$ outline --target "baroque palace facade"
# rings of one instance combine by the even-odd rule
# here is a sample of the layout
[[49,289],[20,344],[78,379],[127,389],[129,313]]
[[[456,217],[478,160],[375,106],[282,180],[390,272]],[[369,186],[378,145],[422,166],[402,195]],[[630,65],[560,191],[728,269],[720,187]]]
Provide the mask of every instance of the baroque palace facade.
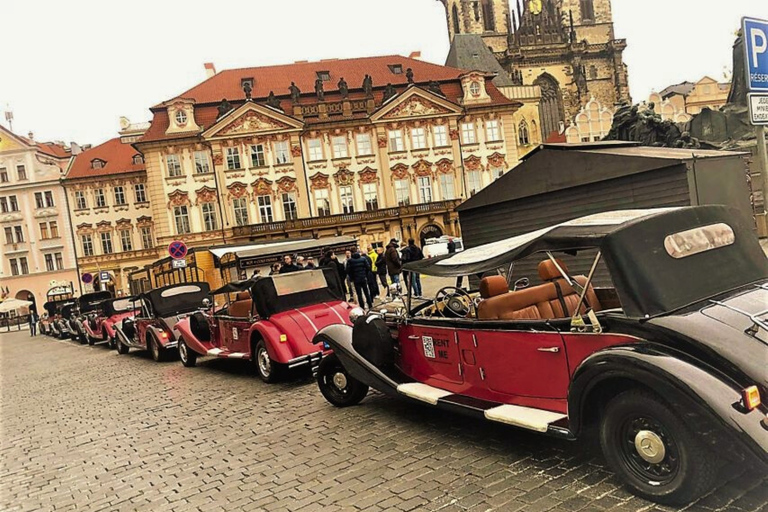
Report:
[[123,117],[120,136],[88,149],[74,156],[62,183],[68,196],[71,222],[75,233],[75,244],[80,274],[92,274],[92,282],[82,284],[84,294],[94,290],[107,290],[125,293],[129,290],[128,275],[132,272],[151,264],[159,258],[154,237],[154,227],[147,188],[147,179],[143,156],[132,144],[141,137],[148,126],[132,125]]
[[632,103],[628,86],[627,69],[622,57],[627,41],[615,37],[610,0],[439,0],[445,6],[452,53],[462,53],[456,47],[467,43],[467,33],[481,37],[484,43],[479,53],[490,52],[515,84],[521,86],[538,86],[540,90],[539,112],[541,140],[564,140],[564,130],[591,100],[597,101],[597,110],[608,109],[612,112],[622,102]]
[[455,205],[492,181],[518,161],[517,131],[513,116],[521,104],[502,95],[492,82],[493,75],[441,66],[399,56],[380,57],[295,63],[290,65],[226,70],[218,73],[208,64],[209,79],[174,98],[152,107],[153,117],[149,129],[132,145],[143,154],[146,168],[146,186],[154,235],[159,246],[180,238],[192,246],[232,245],[277,239],[355,235],[363,246],[389,242],[389,238],[407,239],[460,234]]

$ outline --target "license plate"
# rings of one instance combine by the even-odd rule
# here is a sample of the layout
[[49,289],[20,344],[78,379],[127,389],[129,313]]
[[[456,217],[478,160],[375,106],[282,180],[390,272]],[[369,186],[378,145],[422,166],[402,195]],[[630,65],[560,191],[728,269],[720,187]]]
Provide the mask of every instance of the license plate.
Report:
[[435,355],[433,338],[428,336],[423,336],[422,339],[425,357],[434,359],[436,357]]

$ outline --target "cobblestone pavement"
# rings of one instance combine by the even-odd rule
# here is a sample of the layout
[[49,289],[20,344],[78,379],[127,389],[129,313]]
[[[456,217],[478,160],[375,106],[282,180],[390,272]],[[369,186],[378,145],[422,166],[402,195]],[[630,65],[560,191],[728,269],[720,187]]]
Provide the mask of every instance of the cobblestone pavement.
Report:
[[[0,410],[0,509],[4,511],[221,511],[225,510],[308,511],[366,510],[484,511],[667,510],[637,498],[622,489],[591,445],[554,440],[501,426],[432,411],[373,393],[359,406],[340,410],[327,404],[307,375],[274,386],[261,383],[243,361],[208,360],[189,370],[177,361],[157,364],[141,351],[122,356],[103,347],[88,347],[43,337],[29,338],[26,332],[0,335]],[[688,510],[764,511],[768,502],[768,480],[747,474],[723,476],[724,485],[693,505]]]

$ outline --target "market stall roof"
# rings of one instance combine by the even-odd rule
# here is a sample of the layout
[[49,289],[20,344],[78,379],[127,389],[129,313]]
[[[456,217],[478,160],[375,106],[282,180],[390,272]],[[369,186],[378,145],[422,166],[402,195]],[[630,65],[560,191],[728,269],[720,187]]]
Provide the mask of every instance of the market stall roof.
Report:
[[352,236],[338,236],[315,239],[293,240],[262,244],[249,249],[239,249],[234,251],[239,258],[252,257],[258,257],[272,254],[293,253],[318,247],[333,246],[341,244],[355,244],[356,238]]

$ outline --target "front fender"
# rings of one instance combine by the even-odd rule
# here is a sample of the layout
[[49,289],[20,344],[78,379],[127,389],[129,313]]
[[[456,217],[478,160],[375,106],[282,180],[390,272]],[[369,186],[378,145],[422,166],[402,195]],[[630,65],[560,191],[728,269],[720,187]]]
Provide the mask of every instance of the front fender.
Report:
[[752,455],[768,465],[768,430],[763,424],[768,408],[762,406],[747,413],[740,405],[741,391],[736,383],[686,355],[667,348],[649,344],[637,344],[632,346],[612,347],[590,355],[576,370],[569,390],[568,405],[570,427],[577,435],[584,424],[585,412],[590,405],[590,397],[597,397],[592,391],[608,390],[619,382],[634,382],[638,385],[652,390],[683,416],[683,419],[702,441],[717,449],[717,453],[734,453],[742,457]]
[[175,326],[187,346],[192,350],[200,355],[207,355],[208,350],[213,347],[211,343],[201,341],[191,332],[190,320],[190,316],[179,321]]
[[353,327],[347,325],[335,324],[326,327],[317,332],[313,339],[313,344],[327,343],[349,374],[357,380],[381,392],[395,396],[399,396],[397,390],[398,382],[393,380],[379,369],[364,358],[355,350],[352,344]]
[[[253,340],[255,336],[264,340],[267,352],[272,360],[281,364],[286,364],[296,356],[288,343],[280,341],[281,330],[271,322],[267,320],[261,320],[252,325],[249,331],[249,340]],[[251,354],[251,359],[255,358],[255,354]]]

